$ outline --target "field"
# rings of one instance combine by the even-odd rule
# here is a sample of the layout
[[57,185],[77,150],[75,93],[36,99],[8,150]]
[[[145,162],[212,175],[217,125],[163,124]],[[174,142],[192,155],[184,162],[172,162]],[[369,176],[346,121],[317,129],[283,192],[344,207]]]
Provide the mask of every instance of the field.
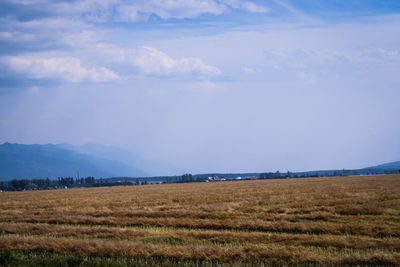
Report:
[[0,265],[21,266],[56,265],[107,266],[111,265],[164,266],[215,266],[256,266],[274,264],[302,264],[306,265],[331,264],[400,265],[400,175],[383,176],[359,176],[355,177],[244,181],[215,183],[174,184],[43,191],[9,192],[0,193]]

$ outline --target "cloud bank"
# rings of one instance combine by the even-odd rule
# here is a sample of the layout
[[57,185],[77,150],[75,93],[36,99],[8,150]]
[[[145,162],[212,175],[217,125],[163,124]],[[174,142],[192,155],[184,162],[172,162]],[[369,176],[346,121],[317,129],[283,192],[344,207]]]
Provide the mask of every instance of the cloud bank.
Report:
[[198,58],[188,58],[174,59],[169,56],[165,53],[155,48],[142,46],[136,50],[136,55],[133,61],[135,66],[139,68],[142,73],[150,75],[178,75],[195,74],[208,76],[211,75],[217,75],[222,72],[216,67],[207,65],[203,61]]
[[71,1],[53,1],[49,0],[37,1],[28,1],[4,0],[3,5],[19,10],[15,13],[21,17],[27,16],[27,10],[36,11],[36,13],[40,13],[44,16],[51,16],[55,14],[58,16],[69,16],[82,17],[86,20],[96,22],[119,21],[133,22],[147,20],[153,15],[155,15],[162,19],[174,19],[194,18],[204,14],[219,15],[235,10],[241,10],[252,13],[264,13],[270,11],[267,7],[250,1],[228,0],[137,0],[133,1],[121,0],[93,0]]
[[96,82],[103,82],[118,79],[119,77],[117,74],[104,67],[93,67],[91,68],[83,67],[79,59],[72,57],[41,57],[36,55],[32,56],[26,55],[18,55],[20,56],[5,57],[4,61],[11,71],[31,79],[37,79],[50,78],[63,80],[69,82],[81,82],[85,81]]

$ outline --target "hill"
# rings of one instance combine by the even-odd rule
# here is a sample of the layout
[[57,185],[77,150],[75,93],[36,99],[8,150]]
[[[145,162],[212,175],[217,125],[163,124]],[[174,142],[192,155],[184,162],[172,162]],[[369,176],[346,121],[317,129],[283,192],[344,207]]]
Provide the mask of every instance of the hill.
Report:
[[400,168],[400,161],[395,161],[397,162],[392,162],[378,165],[373,167],[369,167],[372,168],[386,170],[399,170]]
[[76,176],[78,171],[81,176],[109,177],[122,175],[131,176],[143,176],[147,174],[132,166],[119,161],[106,159],[60,147],[52,144],[40,145],[36,144],[30,145],[3,143],[0,147],[0,180],[20,179],[43,178],[49,177],[51,179],[59,177]]

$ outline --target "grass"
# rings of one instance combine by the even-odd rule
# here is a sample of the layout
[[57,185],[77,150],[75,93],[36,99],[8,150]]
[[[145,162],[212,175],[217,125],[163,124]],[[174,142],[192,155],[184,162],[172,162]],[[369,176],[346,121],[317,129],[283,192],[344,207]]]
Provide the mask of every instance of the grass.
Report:
[[113,257],[99,256],[95,257],[91,256],[73,255],[68,255],[45,252],[34,252],[24,253],[20,252],[0,251],[0,266],[29,267],[46,266],[51,267],[55,266],[64,267],[76,266],[87,267],[105,267],[110,266],[125,267],[129,266],[144,267],[154,267],[158,266],[171,267],[188,267],[192,266],[205,267],[218,266],[222,267],[235,266],[251,267],[260,266],[269,266],[271,265],[260,262],[249,263],[243,262],[234,262],[222,263],[210,261],[178,261],[171,259],[153,258],[149,259],[143,258],[117,257]]
[[306,265],[343,264],[400,265],[400,175],[382,175],[353,177],[246,181],[215,183],[205,183],[132,186],[45,191],[7,192],[0,193],[0,265],[23,266],[29,257],[40,266],[53,266],[45,262],[60,261],[59,266],[151,266],[228,266],[235,265],[242,266],[278,264],[299,264]]

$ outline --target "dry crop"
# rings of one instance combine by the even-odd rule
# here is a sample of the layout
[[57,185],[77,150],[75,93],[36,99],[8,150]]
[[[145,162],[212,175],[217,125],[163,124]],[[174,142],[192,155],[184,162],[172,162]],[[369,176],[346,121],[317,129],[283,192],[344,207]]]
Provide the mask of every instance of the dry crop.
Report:
[[242,181],[233,182],[177,184],[21,192],[0,192],[0,250],[4,252],[27,253],[53,253],[63,255],[116,258],[121,257],[159,261],[170,260],[176,263],[183,262],[187,265],[208,262],[215,264],[254,264],[283,263],[308,264],[400,264],[400,175],[395,175],[353,177]]

